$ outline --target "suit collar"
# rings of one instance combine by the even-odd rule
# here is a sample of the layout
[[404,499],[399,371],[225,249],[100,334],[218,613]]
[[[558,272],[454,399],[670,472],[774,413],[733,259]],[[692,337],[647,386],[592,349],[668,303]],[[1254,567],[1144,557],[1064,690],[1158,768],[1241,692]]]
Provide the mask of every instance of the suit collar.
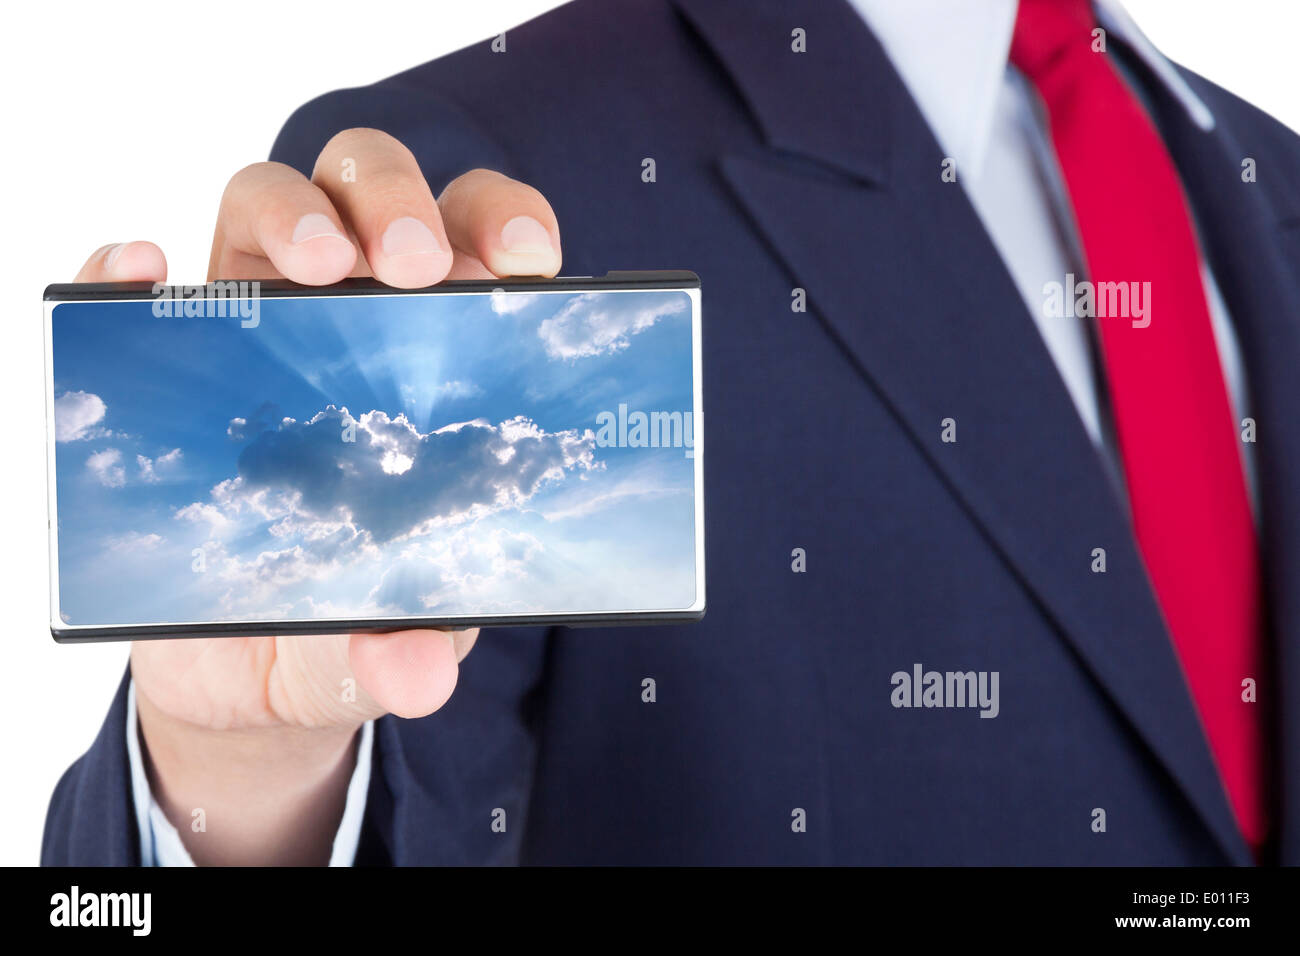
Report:
[[[806,4],[791,13],[776,0],[734,4],[728,0],[676,0],[721,58],[762,127],[766,147],[742,149],[720,159],[721,173],[794,281],[807,290],[809,307],[905,430],[999,557],[1198,814],[1232,862],[1249,861],[1128,523],[1123,501],[1080,419],[1016,287],[962,188],[940,181],[943,151],[864,22],[841,0]],[[809,53],[790,53],[789,34],[797,25],[807,30]],[[957,419],[958,442],[940,442],[941,421]],[[1088,571],[1094,548],[1106,549],[1107,573]]]
[[[888,181],[891,97],[881,94],[902,82],[908,96],[916,103],[947,155],[957,157],[959,167],[977,170],[987,145],[1015,18],[1016,0],[927,0],[902,4],[895,0],[825,0],[793,5],[785,0],[673,0],[731,74],[769,145],[781,151],[803,155],[870,182]],[[1153,46],[1117,0],[1093,0],[1098,22],[1148,68],[1151,79],[1181,106],[1198,129],[1213,129],[1214,115],[1179,71]],[[807,53],[794,53],[792,32],[803,29]],[[941,53],[942,77],[929,58]]]
[[[1233,863],[1249,861],[1132,535],[1120,493],[1085,429],[1014,284],[961,190],[937,191],[940,151],[931,139],[927,152],[898,149],[899,178],[908,159],[926,174],[883,190],[817,177],[787,162],[746,155],[724,157],[722,174],[827,329],[943,482],[996,557],[1036,605],[1200,817]],[[956,422],[957,442],[944,444],[940,435],[947,418]],[[1106,573],[1089,570],[1097,548],[1105,549]],[[929,133],[917,116],[915,138]]]
[[[844,0],[822,0],[793,6],[784,0],[672,0],[730,73],[760,129],[766,143],[775,150],[814,159],[840,172],[870,182],[885,182],[889,177],[890,105],[895,98],[882,90],[895,90],[898,78],[866,24]],[[792,33],[803,29],[808,53],[794,53]]]
[[1099,24],[1124,44],[1129,53],[1148,70],[1148,92],[1165,94],[1176,104],[1195,127],[1204,132],[1214,130],[1216,123],[1214,114],[1173,63],[1161,54],[1141,30],[1118,0],[1093,0],[1093,7]]

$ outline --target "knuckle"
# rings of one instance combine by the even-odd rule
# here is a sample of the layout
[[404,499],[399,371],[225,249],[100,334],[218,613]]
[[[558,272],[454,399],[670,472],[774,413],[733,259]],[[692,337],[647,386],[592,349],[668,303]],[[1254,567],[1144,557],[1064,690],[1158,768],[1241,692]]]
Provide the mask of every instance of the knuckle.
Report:
[[334,182],[341,164],[352,163],[352,179],[348,180],[357,184],[368,202],[387,193],[399,194],[428,189],[417,160],[409,148],[388,133],[371,128],[354,128],[339,132],[330,139],[317,158],[311,178],[313,182],[327,189]]
[[262,178],[268,174],[284,168],[284,164],[268,161],[261,161],[246,165],[235,173],[231,178],[230,183],[242,182]]
[[513,187],[518,201],[543,207],[549,210],[549,203],[541,192],[533,186],[520,182],[514,182]]
[[353,127],[334,134],[321,150],[321,157],[349,151],[372,150],[389,150],[410,155],[410,151],[397,139],[390,134],[378,129],[365,127]]
[[458,176],[449,182],[444,191],[444,195],[449,194],[453,195],[494,183],[508,181],[507,177],[500,173],[486,168],[474,168]]
[[250,164],[242,168],[232,175],[223,192],[221,203],[223,208],[231,198],[237,195],[241,191],[267,178],[268,174],[272,174],[283,168],[283,164],[265,161]]
[[409,206],[415,204],[423,205],[430,200],[428,187],[422,176],[407,170],[386,166],[369,173],[363,180],[363,193],[366,204],[373,207],[384,206]]
[[463,201],[470,200],[473,207],[479,208],[523,205],[549,210],[549,203],[541,192],[533,186],[511,178],[499,172],[486,169],[474,169],[453,180],[444,191],[442,199],[453,198]]

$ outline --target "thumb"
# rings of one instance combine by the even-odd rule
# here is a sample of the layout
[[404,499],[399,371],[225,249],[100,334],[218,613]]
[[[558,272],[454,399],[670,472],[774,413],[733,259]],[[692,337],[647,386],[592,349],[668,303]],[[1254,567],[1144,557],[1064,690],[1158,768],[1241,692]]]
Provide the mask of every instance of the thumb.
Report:
[[167,274],[167,266],[163,251],[156,245],[145,240],[104,245],[90,256],[76,276],[74,281],[81,283],[120,281],[163,281]]
[[427,716],[442,707],[451,696],[458,678],[458,662],[468,651],[477,635],[475,631],[448,632],[431,630],[411,630],[379,634],[354,634],[350,636],[348,652],[350,667],[361,688],[381,712],[407,718]]

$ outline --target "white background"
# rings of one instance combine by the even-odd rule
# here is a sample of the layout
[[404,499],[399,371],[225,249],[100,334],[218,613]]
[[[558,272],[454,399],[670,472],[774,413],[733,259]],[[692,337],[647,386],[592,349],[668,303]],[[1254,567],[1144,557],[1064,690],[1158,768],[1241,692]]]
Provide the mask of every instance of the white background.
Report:
[[[0,598],[8,663],[0,683],[0,864],[37,863],[47,801],[62,771],[91,744],[124,668],[127,644],[57,646],[49,637],[41,293],[47,283],[70,280],[88,255],[104,243],[147,238],[159,243],[168,255],[171,282],[203,282],[213,219],[226,179],[240,167],[264,159],[282,122],[297,106],[330,89],[363,85],[494,35],[558,4],[550,0],[429,0],[294,4],[228,0],[222,3],[128,2],[115,4],[27,3],[7,5],[0,60],[5,104],[0,249],[9,326],[0,343],[0,408],[7,410],[0,473],[0,499],[9,510],[0,541]],[[1127,7],[1158,48],[1300,130],[1300,70],[1293,41],[1300,28],[1300,4],[1288,0],[1129,0]]]

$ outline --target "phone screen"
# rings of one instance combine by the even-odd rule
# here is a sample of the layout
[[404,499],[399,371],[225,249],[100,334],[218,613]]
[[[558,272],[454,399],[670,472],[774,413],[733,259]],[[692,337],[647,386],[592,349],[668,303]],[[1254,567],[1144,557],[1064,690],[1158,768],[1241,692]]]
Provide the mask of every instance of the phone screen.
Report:
[[200,300],[162,294],[123,299],[47,301],[53,629],[58,637],[124,636],[133,628],[181,633],[208,624],[299,624],[296,630],[339,630],[358,623],[397,628],[412,621],[500,623],[654,615],[689,617],[703,610],[698,289],[565,289],[332,295],[300,294]]

